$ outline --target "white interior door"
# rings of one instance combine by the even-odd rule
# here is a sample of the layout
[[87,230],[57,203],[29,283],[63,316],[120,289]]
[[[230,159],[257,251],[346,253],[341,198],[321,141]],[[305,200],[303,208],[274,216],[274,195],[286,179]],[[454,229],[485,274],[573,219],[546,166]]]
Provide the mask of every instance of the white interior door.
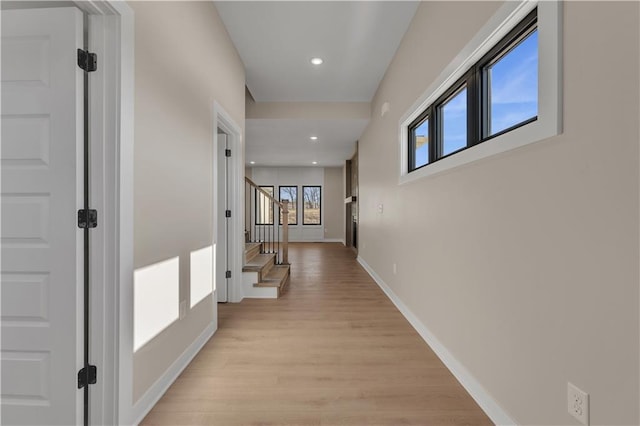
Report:
[[228,157],[224,154],[228,148],[228,135],[218,129],[217,167],[216,186],[216,190],[217,196],[215,201],[216,221],[217,230],[216,235],[216,289],[218,302],[228,302],[228,284],[229,280],[226,276],[226,271],[230,271],[229,258],[229,237],[230,223],[231,218],[227,218],[225,214],[226,210],[230,209],[229,204],[229,172]]
[[77,225],[77,211],[82,208],[83,168],[83,84],[82,71],[77,65],[77,48],[82,48],[83,20],[81,12],[75,8],[2,10],[2,72],[1,227],[1,313],[2,327],[1,350],[2,375],[1,382],[1,424],[66,425],[82,423],[82,390],[77,389],[77,373],[83,365],[82,338],[82,311],[83,247],[82,232]]

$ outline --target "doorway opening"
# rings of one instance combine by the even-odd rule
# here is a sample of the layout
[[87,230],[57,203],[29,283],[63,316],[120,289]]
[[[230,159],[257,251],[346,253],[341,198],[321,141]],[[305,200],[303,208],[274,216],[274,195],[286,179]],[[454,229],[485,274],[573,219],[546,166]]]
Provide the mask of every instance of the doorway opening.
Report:
[[232,273],[230,259],[230,228],[232,217],[229,197],[230,195],[230,163],[231,149],[229,145],[229,135],[218,127],[216,132],[217,136],[217,145],[215,155],[217,168],[215,182],[215,190],[216,196],[214,202],[215,229],[216,229],[214,242],[215,246],[215,287],[218,303],[225,303],[229,301],[229,281],[232,277]]
[[214,288],[216,300],[221,303],[228,302],[240,302],[243,298],[241,282],[243,239],[242,220],[244,208],[243,197],[239,197],[243,175],[243,157],[241,129],[218,103],[214,102],[213,109],[214,139],[212,156],[214,181],[213,188],[213,232],[214,254]]

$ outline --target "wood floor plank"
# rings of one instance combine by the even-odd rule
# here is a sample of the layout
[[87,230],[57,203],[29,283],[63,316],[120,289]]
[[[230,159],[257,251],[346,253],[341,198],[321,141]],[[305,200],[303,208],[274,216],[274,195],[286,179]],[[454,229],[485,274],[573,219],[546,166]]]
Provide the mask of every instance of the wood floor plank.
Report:
[[294,425],[298,426],[373,425],[486,425],[493,424],[401,314],[356,261],[352,251],[337,243],[294,243],[290,245],[291,279],[288,290],[281,298],[274,300],[249,299],[237,304],[219,304],[219,330],[176,381],[143,421],[141,425]]

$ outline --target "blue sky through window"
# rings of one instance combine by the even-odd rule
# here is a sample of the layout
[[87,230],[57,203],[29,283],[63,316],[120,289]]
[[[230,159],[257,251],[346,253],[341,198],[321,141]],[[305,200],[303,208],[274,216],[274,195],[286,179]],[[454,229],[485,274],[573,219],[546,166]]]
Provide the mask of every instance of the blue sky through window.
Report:
[[[483,128],[485,124],[490,128],[484,129],[482,138],[494,135],[536,117],[538,112],[538,31],[534,28],[531,32],[505,52],[492,63],[479,70],[482,75],[474,74],[471,80],[476,81],[482,76],[488,84],[487,93],[479,96],[488,95],[488,99],[480,99],[488,104],[489,112],[488,123],[479,123]],[[469,119],[467,108],[468,95],[466,83],[443,103],[432,105],[435,110],[428,109],[429,114],[436,114],[436,131],[439,133],[437,159],[467,148],[468,144],[467,124]],[[410,168],[415,169],[424,166],[435,159],[429,157],[429,117],[412,129],[414,141],[413,163]],[[474,124],[482,117],[472,117]]]
[[489,136],[536,116],[538,112],[538,33],[536,29],[508,53],[489,68],[490,90],[490,103],[491,115]]
[[428,142],[429,124],[429,120],[427,119],[415,129],[415,161],[414,168],[417,168],[427,164],[428,162]]
[[444,156],[463,148],[467,146],[467,90],[466,87],[459,92],[445,104],[441,107],[443,118],[442,155]]

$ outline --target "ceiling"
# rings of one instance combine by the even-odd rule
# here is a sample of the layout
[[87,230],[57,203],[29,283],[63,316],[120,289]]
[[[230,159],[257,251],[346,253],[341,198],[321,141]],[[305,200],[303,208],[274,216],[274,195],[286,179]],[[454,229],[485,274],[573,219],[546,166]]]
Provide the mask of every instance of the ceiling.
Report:
[[[245,66],[247,87],[255,102],[370,102],[405,33],[420,2],[388,1],[217,1],[216,7]],[[256,165],[283,165],[296,166],[309,165],[311,156],[321,165],[341,165],[353,154],[355,143],[366,126],[361,118],[340,120],[310,120],[281,117],[270,120],[248,116],[246,124],[246,161],[256,161]],[[318,135],[320,143],[310,146],[308,137],[312,132]],[[318,66],[312,65],[309,60],[314,57],[321,57],[325,62]]]
[[[344,165],[344,161],[353,156],[355,149],[355,143],[368,123],[368,119],[330,120],[283,119],[253,119],[247,120],[246,133],[246,141],[253,141],[246,144],[245,159],[249,166],[251,161],[255,161],[257,166],[321,166],[328,167]],[[319,135],[316,142],[309,138],[313,135]],[[314,160],[318,165],[313,165]]]

